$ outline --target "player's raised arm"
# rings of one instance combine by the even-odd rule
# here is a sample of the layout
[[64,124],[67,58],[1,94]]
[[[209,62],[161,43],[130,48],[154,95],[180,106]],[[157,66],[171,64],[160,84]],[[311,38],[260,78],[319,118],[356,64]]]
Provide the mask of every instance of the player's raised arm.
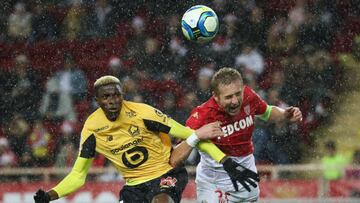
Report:
[[270,106],[271,108],[271,112],[268,120],[272,122],[283,121],[287,120],[291,122],[301,122],[302,120],[302,114],[299,108],[297,107],[293,107],[293,106],[285,108],[285,109],[275,106]]

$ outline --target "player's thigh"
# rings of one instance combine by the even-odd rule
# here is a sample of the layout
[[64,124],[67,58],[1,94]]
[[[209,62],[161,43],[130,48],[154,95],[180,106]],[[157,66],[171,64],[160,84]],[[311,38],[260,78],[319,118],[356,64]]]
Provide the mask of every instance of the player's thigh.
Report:
[[146,194],[145,191],[142,186],[125,186],[121,189],[120,194],[120,203],[125,203],[142,202],[146,202],[146,197],[145,199]]
[[168,194],[164,193],[161,193],[153,197],[152,201],[150,202],[153,203],[175,203],[174,201]]
[[[197,203],[219,203],[222,198],[221,196],[223,196],[220,193],[219,195],[219,191],[214,184],[209,183],[197,182]],[[220,197],[218,196],[220,195]]]
[[255,188],[254,187],[250,187],[251,189],[251,191],[249,192],[243,188],[242,190],[238,191],[228,191],[227,194],[227,198],[229,203],[233,203],[248,202],[257,202],[259,197],[260,192],[259,187]]

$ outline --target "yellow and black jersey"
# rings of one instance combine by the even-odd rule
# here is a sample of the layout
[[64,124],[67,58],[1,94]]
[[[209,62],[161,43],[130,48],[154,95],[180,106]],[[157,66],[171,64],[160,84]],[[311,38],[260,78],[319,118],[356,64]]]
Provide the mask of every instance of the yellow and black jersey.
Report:
[[168,134],[170,130],[169,123],[170,118],[158,110],[146,104],[123,101],[120,114],[116,121],[110,121],[106,118],[105,114],[101,108],[98,109],[88,117],[81,133],[80,152],[80,157],[87,158],[94,158],[95,151],[103,155],[110,160],[120,173],[122,174],[128,185],[135,185],[158,177],[172,169],[169,163],[169,159],[171,150],[171,143]]

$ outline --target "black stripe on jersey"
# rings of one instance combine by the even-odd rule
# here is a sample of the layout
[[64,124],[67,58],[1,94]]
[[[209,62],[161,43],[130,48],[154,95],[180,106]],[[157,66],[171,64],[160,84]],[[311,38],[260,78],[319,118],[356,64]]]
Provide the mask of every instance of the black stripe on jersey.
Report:
[[93,134],[89,136],[83,144],[82,147],[80,155],[80,157],[85,158],[94,158],[95,156],[96,140],[94,135]]
[[170,131],[170,127],[163,124],[159,122],[151,120],[143,119],[145,125],[148,130],[156,132],[162,132],[168,134]]

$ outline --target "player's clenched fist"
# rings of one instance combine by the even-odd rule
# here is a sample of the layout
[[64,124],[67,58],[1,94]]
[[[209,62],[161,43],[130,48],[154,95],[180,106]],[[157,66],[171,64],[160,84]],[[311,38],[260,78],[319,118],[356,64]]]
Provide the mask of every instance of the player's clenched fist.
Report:
[[50,197],[48,193],[40,189],[39,189],[34,196],[35,203],[49,203],[50,201]]

